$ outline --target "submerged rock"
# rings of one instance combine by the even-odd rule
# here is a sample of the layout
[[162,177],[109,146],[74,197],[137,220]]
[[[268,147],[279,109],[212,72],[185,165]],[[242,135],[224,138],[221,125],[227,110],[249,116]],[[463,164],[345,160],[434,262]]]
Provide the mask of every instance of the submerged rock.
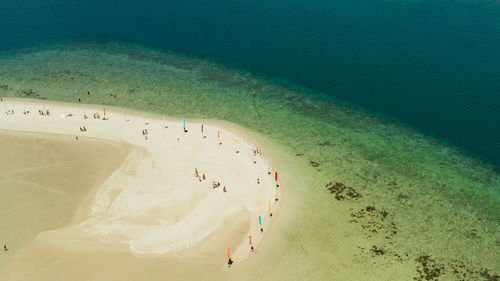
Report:
[[326,183],[326,188],[331,192],[329,193],[335,194],[335,198],[340,201],[349,200],[355,200],[363,196],[353,188],[337,182],[335,184],[331,182],[327,184]]
[[377,246],[373,245],[371,249],[369,250],[375,255],[385,255],[386,252],[383,247],[378,248]]
[[37,98],[41,98],[39,94],[35,91],[32,89],[31,88],[27,89],[21,90],[22,95],[24,95],[26,97]]
[[420,255],[414,260],[419,263],[419,267],[417,269],[417,275],[419,276],[412,278],[415,280],[438,280],[439,276],[444,273],[444,266],[440,264],[439,264],[432,258],[428,255]]

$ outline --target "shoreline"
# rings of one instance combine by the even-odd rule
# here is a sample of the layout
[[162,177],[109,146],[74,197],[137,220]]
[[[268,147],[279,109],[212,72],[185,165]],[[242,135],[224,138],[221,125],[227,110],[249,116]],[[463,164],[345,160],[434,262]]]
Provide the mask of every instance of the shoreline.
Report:
[[[52,126],[49,133],[61,135],[77,136],[81,139],[87,138],[86,134],[78,131],[78,124],[89,122],[87,129],[95,130],[97,126],[102,125],[96,133],[89,134],[90,137],[113,142],[118,141],[124,141],[131,145],[137,145],[140,138],[140,131],[136,131],[139,136],[133,141],[128,142],[116,132],[106,131],[111,129],[108,124],[112,122],[119,122],[123,124],[134,124],[136,128],[141,121],[146,121],[151,128],[155,125],[162,124],[161,115],[153,114],[146,114],[146,118],[141,118],[139,112],[115,107],[83,104],[77,104],[39,100],[30,100],[14,98],[4,98],[0,106],[5,106],[6,111],[12,109],[16,112],[12,115],[2,115],[0,121],[7,121],[0,123],[1,128],[20,132],[25,131],[32,133],[47,133],[47,128],[39,127],[27,121],[35,116],[35,123],[42,124],[39,122],[52,123],[40,118],[51,118],[57,120],[58,124],[64,125],[64,129]],[[258,144],[239,130],[234,130],[229,122],[219,122],[210,120],[202,123],[205,129],[213,133],[217,127],[222,135],[221,139],[226,143],[237,139],[237,149],[242,150],[237,156],[243,153],[250,153],[249,149]],[[190,128],[201,125],[201,120],[193,120],[185,119],[189,133],[185,134],[179,133],[182,128],[179,118],[167,117],[165,120],[169,126],[168,131],[176,129],[181,139],[188,138],[193,134],[201,134]],[[243,250],[248,244],[248,238],[241,237],[239,245],[235,249],[231,249],[231,257],[241,263],[250,255],[247,249]],[[263,215],[264,232],[262,236],[254,231],[252,237],[253,245],[257,248],[270,229],[270,219]],[[282,188],[277,188],[278,203],[274,202],[272,206],[273,220],[275,220],[280,216],[278,210],[283,202],[283,195]],[[155,256],[161,256],[173,252],[182,251],[187,247],[182,245],[180,248],[146,254],[138,252],[134,254],[140,257]],[[92,120],[91,112],[101,112],[105,107],[107,120]],[[40,116],[37,110],[44,106],[51,111],[52,117]],[[82,200],[81,204],[87,205],[84,201],[96,196],[90,194],[94,193],[98,194],[102,187],[97,190],[89,191],[88,198]],[[156,128],[151,131],[151,140],[145,140],[146,144],[151,142],[160,135],[155,132]],[[267,153],[257,156],[261,168],[264,164]],[[81,219],[76,219],[77,213],[81,213],[84,206],[80,206],[75,214],[73,223]],[[269,169],[274,172],[275,162],[270,159]],[[85,112],[89,116],[89,120],[83,120],[82,116]],[[252,230],[257,224],[255,220],[249,224]],[[195,244],[203,240],[205,236],[193,240]],[[206,140],[217,140],[214,136],[206,136]],[[267,184],[272,181],[262,178],[262,184]],[[30,114],[22,115],[25,108],[30,110]],[[130,252],[134,253],[132,246],[130,244]],[[74,227],[70,225],[65,231]],[[76,128],[69,130],[69,126]],[[148,149],[147,144],[142,147]],[[74,114],[70,118],[68,114]],[[187,246],[188,249],[194,246]]]
[[[168,114],[178,117],[189,116],[232,121],[278,147],[276,151],[265,146],[272,159],[279,162],[287,195],[268,236],[272,236],[287,219],[286,226],[272,241],[266,238],[259,248],[259,259],[248,259],[243,263],[255,265],[243,273],[240,266],[231,269],[231,275],[240,270],[240,277],[227,280],[264,280],[299,279],[331,280],[333,275],[340,280],[410,280],[423,270],[418,258],[427,256],[446,271],[439,279],[461,279],[454,271],[457,263],[462,263],[471,271],[499,268],[494,254],[499,244],[499,174],[494,168],[464,154],[455,147],[450,147],[417,131],[333,104],[323,102],[308,94],[258,79],[251,75],[241,75],[230,69],[222,69],[188,58],[176,58],[165,53],[144,48],[140,56],[135,56],[133,46],[116,43],[107,53],[94,46],[82,47],[79,43],[66,50],[67,44],[30,51],[26,54],[3,59],[5,70],[2,74],[1,95],[76,102],[78,98],[89,104],[107,104]],[[362,198],[340,200],[325,187],[338,182],[362,194]],[[139,276],[128,280],[156,279]],[[110,97],[109,92],[118,92],[119,98]],[[284,172],[285,168],[294,168],[287,176]],[[86,98],[87,89],[93,94]],[[208,280],[220,280],[224,278],[208,278]],[[265,253],[270,259],[260,258]],[[190,281],[198,278],[183,278]],[[39,71],[32,71],[35,65]]]

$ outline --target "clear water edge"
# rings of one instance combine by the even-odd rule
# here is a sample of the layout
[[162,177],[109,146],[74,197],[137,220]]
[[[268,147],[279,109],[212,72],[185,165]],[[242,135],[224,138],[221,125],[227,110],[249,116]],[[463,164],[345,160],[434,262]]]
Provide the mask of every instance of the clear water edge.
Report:
[[[0,85],[9,85],[0,90],[0,95],[26,97],[26,89],[32,89],[41,98],[73,102],[79,97],[86,103],[115,105],[179,117],[222,119],[244,126],[275,143],[297,164],[295,168],[305,183],[292,191],[301,201],[292,204],[302,212],[293,213],[296,219],[282,224],[281,229],[286,230],[287,234],[270,255],[277,264],[273,264],[273,269],[281,274],[290,269],[290,263],[300,262],[305,267],[315,271],[317,279],[325,279],[333,273],[355,281],[355,276],[368,276],[382,267],[389,266],[389,273],[377,272],[379,279],[387,278],[387,274],[402,277],[415,276],[416,257],[428,254],[449,269],[455,260],[477,269],[484,267],[494,270],[500,267],[500,262],[496,258],[500,250],[500,177],[495,167],[465,156],[459,151],[394,123],[381,121],[376,118],[308,94],[212,63],[149,49],[136,45],[113,42],[104,44],[79,42],[69,44],[65,42],[53,46],[16,52],[1,58]],[[336,201],[325,188],[327,182],[341,182],[353,187],[364,196],[352,202]],[[367,205],[389,213],[389,219],[397,228],[397,233],[386,238],[393,226],[380,218],[367,215],[356,222],[349,222]],[[382,257],[371,252],[372,246],[385,248],[387,254]],[[444,280],[453,280],[453,274],[445,269]],[[345,265],[342,270],[332,270],[330,264]],[[305,259],[304,252],[314,252],[315,257]],[[109,97],[110,92],[118,92],[118,98]],[[87,89],[92,92],[91,98],[86,97]],[[378,232],[372,232],[371,220]],[[305,274],[292,270],[290,274]]]

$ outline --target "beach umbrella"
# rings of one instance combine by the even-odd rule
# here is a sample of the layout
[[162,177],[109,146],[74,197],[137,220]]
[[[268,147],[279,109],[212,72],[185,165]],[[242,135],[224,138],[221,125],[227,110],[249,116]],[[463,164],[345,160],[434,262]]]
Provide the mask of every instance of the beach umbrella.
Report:
[[104,118],[106,115],[106,108],[104,106],[103,110]]
[[220,132],[219,129],[217,135],[218,133],[218,138],[220,141]]
[[275,180],[277,183],[278,179],[278,174],[279,173],[275,172]]
[[268,209],[270,213],[271,211],[271,203],[269,200],[268,205]]
[[201,131],[203,134],[204,129],[204,125],[202,123],[201,127]]
[[269,171],[270,162],[268,159],[266,162],[267,166],[267,170]]
[[227,258],[230,259],[230,248],[227,248]]
[[249,239],[249,244],[252,245],[252,238],[250,234]]
[[186,121],[184,119],[183,123],[183,127],[185,130],[186,127],[186,123],[185,125]]
[[259,218],[259,225],[262,226],[261,217],[260,215]]
[[235,148],[237,151],[237,140],[235,140]]

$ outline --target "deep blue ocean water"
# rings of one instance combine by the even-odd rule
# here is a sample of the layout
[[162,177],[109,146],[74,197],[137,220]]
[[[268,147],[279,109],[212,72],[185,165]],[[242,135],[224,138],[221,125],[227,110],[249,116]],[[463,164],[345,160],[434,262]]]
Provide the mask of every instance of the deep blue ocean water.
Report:
[[183,54],[214,60],[233,67],[242,68],[263,76],[284,80],[322,92],[334,101],[347,104],[401,123],[461,148],[479,158],[500,165],[500,3],[493,1],[382,1],[361,0],[325,1],[261,1],[211,0],[141,1],[53,0],[49,1],[35,0],[24,1],[0,0],[0,50],[20,47],[38,42],[65,39],[122,40],[175,51]]

